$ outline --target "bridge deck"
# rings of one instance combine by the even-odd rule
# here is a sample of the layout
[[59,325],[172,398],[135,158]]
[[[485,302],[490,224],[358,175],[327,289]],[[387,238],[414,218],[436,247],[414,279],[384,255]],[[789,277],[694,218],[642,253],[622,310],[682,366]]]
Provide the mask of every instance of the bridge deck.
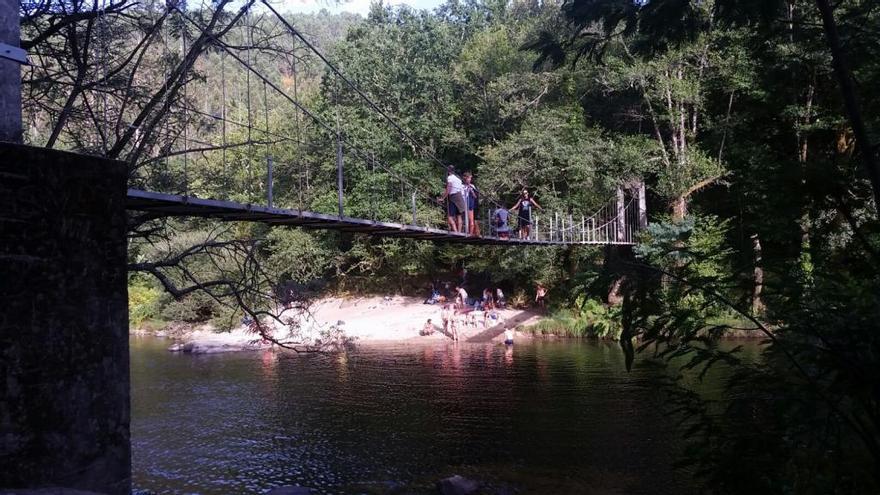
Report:
[[[369,234],[375,236],[410,238],[440,242],[449,242],[473,244],[518,245],[547,245],[606,244],[598,242],[572,242],[537,240],[505,239],[490,236],[472,237],[440,229],[405,224],[376,221],[358,218],[325,214],[302,210],[277,208],[226,201],[152,192],[129,188],[127,195],[127,209],[155,214],[158,217],[196,217],[213,218],[226,221],[237,221],[258,222],[275,225],[289,225],[315,229],[326,229]],[[622,242],[618,244],[630,244]]]

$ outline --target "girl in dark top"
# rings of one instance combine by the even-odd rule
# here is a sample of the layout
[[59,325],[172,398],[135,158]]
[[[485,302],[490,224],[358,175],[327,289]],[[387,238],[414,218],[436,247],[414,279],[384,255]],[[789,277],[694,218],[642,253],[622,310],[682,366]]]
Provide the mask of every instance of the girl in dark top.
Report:
[[510,210],[518,210],[518,219],[519,239],[526,239],[530,236],[531,218],[531,212],[532,208],[543,209],[533,198],[531,198],[528,191],[524,189],[516,204]]
[[479,192],[472,182],[473,177],[472,173],[468,171],[463,174],[463,186],[466,199],[467,207],[468,234],[472,236],[480,237],[480,230],[479,225],[476,220],[476,212],[478,209]]

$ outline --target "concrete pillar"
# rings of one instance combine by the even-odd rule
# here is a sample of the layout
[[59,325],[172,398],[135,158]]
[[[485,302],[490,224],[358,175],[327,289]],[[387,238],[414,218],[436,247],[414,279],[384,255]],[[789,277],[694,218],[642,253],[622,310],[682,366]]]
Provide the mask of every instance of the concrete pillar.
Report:
[[126,265],[126,169],[123,163],[57,151],[11,144],[0,145],[0,302],[0,488],[64,487],[110,494],[130,494],[131,479],[128,327]]
[[[19,63],[0,57],[0,141],[14,142],[19,143],[22,139],[21,88],[21,72]],[[19,0],[0,0],[0,43],[16,47],[20,47]]]

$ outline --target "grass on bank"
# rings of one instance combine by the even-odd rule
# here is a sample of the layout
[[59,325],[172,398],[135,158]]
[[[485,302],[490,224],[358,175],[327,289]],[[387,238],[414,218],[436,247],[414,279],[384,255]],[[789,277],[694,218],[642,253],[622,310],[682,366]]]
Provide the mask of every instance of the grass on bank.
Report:
[[597,299],[587,298],[579,295],[573,308],[563,308],[554,310],[548,317],[525,329],[535,334],[575,338],[619,339],[622,329],[619,307],[609,307]]

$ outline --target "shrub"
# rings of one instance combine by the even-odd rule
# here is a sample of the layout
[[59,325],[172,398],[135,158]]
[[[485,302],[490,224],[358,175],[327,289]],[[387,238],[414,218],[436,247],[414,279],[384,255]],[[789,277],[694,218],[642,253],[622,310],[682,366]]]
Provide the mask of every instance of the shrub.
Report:
[[510,307],[521,309],[528,307],[529,301],[528,297],[523,289],[517,289],[513,294],[508,300],[508,303]]
[[620,307],[608,307],[596,299],[591,299],[582,295],[577,298],[574,309],[564,309],[554,312],[550,318],[543,320],[529,329],[533,332],[545,335],[556,335],[577,338],[586,337],[604,339],[619,339],[622,331]]
[[616,340],[619,339],[622,331],[621,314],[621,308],[618,306],[608,306],[597,300],[580,295],[576,301],[576,305],[579,311],[578,319],[584,322],[589,328],[589,335],[599,338]]
[[138,327],[142,325],[144,321],[157,318],[161,310],[161,301],[163,294],[162,290],[142,285],[131,285],[128,289],[129,325],[132,327]]

